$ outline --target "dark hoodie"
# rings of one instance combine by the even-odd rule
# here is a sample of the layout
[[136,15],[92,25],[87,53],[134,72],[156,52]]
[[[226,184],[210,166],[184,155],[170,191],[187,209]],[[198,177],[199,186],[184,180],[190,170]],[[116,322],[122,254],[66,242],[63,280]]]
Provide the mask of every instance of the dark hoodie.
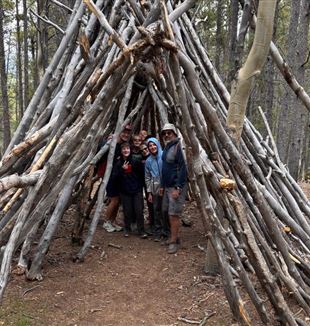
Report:
[[135,194],[139,192],[142,192],[144,183],[144,169],[143,165],[140,160],[134,159],[131,154],[127,160],[129,163],[128,165],[129,169],[125,171],[122,167],[125,161],[122,156],[118,161],[115,166],[113,173],[113,179],[118,185],[120,193],[129,194]]

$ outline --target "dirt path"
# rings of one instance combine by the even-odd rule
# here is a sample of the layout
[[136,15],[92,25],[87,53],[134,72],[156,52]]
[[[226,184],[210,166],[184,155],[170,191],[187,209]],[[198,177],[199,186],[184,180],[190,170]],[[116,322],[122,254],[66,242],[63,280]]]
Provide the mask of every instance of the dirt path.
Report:
[[[168,325],[190,325],[178,319],[182,318],[199,321],[207,314],[212,315],[206,325],[233,325],[233,320],[221,284],[220,278],[206,277],[202,271],[204,253],[198,248],[198,244],[205,245],[206,240],[203,234],[197,211],[194,205],[190,205],[185,212],[195,221],[191,228],[182,228],[183,245],[180,251],[174,255],[167,255],[165,246],[150,239],[141,239],[135,236],[124,238],[122,233],[107,233],[99,226],[92,248],[83,264],[74,264],[71,258],[78,249],[70,245],[70,219],[63,221],[45,262],[44,269],[44,280],[40,282],[26,282],[23,276],[13,275],[5,296],[4,304],[0,311],[0,325],[109,325]],[[118,245],[120,249],[111,246],[111,244]],[[103,250],[105,255],[101,258]]]
[[[204,326],[232,326],[234,322],[219,277],[207,277],[203,274],[204,252],[198,248],[198,244],[205,246],[206,240],[195,204],[187,205],[185,213],[192,218],[194,225],[189,228],[182,228],[182,248],[176,255],[167,255],[165,247],[149,239],[141,239],[137,237],[124,238],[122,233],[109,234],[99,226],[91,249],[83,264],[72,263],[72,258],[78,249],[70,244],[70,233],[73,213],[69,211],[59,229],[44,263],[44,280],[40,282],[26,282],[23,276],[12,275],[0,312],[0,325],[26,326],[31,325],[77,326],[96,325],[112,326],[121,325],[131,326],[142,325],[153,326],[192,325],[180,320],[181,318],[199,322],[206,314],[211,316]],[[310,183],[303,183],[303,189],[310,198]],[[257,326],[262,324],[256,319],[252,324]],[[245,301],[246,309],[254,309],[248,307],[248,300]],[[296,314],[301,309],[296,305]],[[120,249],[111,246],[111,244],[118,245]]]

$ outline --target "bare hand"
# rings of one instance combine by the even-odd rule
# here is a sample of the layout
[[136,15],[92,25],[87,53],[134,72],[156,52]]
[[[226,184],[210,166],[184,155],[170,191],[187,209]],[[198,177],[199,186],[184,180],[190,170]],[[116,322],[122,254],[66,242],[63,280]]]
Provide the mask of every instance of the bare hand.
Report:
[[149,203],[153,203],[153,200],[152,195],[150,192],[148,195],[148,201]]
[[125,161],[123,165],[122,164],[122,168],[126,171],[128,169],[129,161]]
[[161,196],[162,197],[164,193],[164,188],[160,188],[159,192],[159,196]]
[[176,198],[177,200],[180,194],[179,190],[177,189],[173,189],[171,193],[172,198],[176,200]]

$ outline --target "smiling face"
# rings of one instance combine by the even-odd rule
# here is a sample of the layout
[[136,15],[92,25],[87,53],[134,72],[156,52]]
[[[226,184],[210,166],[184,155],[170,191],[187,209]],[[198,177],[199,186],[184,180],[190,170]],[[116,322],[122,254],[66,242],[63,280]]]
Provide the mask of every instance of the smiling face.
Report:
[[130,150],[130,146],[128,145],[126,145],[121,148],[121,153],[124,159],[127,159],[129,156],[131,152]]
[[173,131],[174,130],[164,130],[162,133],[163,139],[165,144],[166,144],[176,139],[177,137]]
[[148,134],[146,130],[141,130],[139,134],[140,137],[142,141],[144,141]]
[[149,152],[148,147],[144,144],[143,143],[140,147],[140,149],[142,153],[143,157],[145,157],[149,155]]
[[157,145],[154,143],[150,141],[148,145],[149,152],[153,155],[156,155],[158,151]]
[[122,142],[127,142],[129,141],[130,131],[131,130],[125,129],[120,133],[119,137]]
[[140,148],[142,141],[140,136],[138,135],[134,135],[132,139],[133,144],[136,148]]

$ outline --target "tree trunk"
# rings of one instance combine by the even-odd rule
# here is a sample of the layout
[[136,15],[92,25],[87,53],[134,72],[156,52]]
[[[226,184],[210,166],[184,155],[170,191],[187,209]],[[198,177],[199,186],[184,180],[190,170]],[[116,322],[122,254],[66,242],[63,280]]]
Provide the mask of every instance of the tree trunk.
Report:
[[[3,2],[0,0],[0,75],[1,83],[2,105],[2,115],[3,137],[3,151],[8,147],[11,138],[10,123],[9,105],[8,98],[8,91],[7,78],[6,65],[4,45],[4,33],[3,29],[4,17]],[[0,148],[0,158],[2,153]]]
[[17,34],[17,72],[18,90],[17,95],[18,111],[18,115],[16,118],[20,121],[23,115],[24,110],[23,91],[23,79],[22,58],[22,44],[20,27],[20,23],[19,4],[19,0],[16,0],[15,9],[16,7],[16,14]]
[[221,55],[223,52],[223,48],[224,44],[223,39],[223,21],[224,23],[223,14],[223,0],[219,0],[218,2],[217,9],[216,28],[216,46],[215,63],[215,67],[219,73],[220,75],[221,73],[221,64],[220,66],[221,59]]
[[[288,156],[288,166],[291,174],[296,180],[298,179],[303,155],[303,147],[305,140],[305,132],[308,128],[309,133],[309,125],[307,128],[307,119],[308,113],[304,109],[303,105],[294,99],[292,126],[291,137],[291,144]],[[308,42],[310,15],[310,2],[307,0],[301,0],[301,8],[299,17],[298,32],[297,42],[295,50],[295,63],[296,71],[295,75],[300,84],[304,84],[305,82],[306,61],[309,60],[309,47]]]
[[[280,110],[278,116],[278,120],[276,138],[277,146],[281,160],[286,164],[288,163],[288,157],[290,150],[292,128],[295,128],[292,118],[294,114],[294,96],[288,86],[285,85],[281,98],[280,105]],[[300,36],[298,34],[298,23],[300,11],[301,0],[297,0],[291,3],[290,18],[289,30],[287,42],[287,46],[288,50],[287,55],[287,62],[293,71],[294,72],[296,52],[297,41]],[[297,159],[295,155],[293,156]]]
[[[236,59],[237,55],[236,50],[237,40],[238,18],[238,0],[232,0],[230,4],[230,14],[229,35],[229,71],[226,86],[227,84],[229,89],[230,88],[232,80],[233,80],[237,71],[235,70],[236,64]],[[241,59],[240,57],[239,60]]]
[[[37,24],[38,29],[37,32],[37,43],[38,41],[37,50],[37,66],[39,74],[39,79],[40,81],[43,77],[44,73],[47,66],[48,49],[47,38],[47,31],[46,24],[43,22],[38,17]],[[45,8],[45,4],[46,0],[37,0],[37,14],[41,16],[42,16],[46,15]]]
[[277,0],[261,0],[258,9],[258,20],[255,32],[254,42],[246,62],[239,72],[236,88],[233,89],[227,117],[227,124],[232,136],[238,144],[240,141],[241,135],[243,127],[245,114],[246,109],[251,89],[253,85],[255,75],[259,74],[266,60],[269,50],[273,31],[274,15]]
[[23,21],[24,19],[23,26],[24,30],[23,31],[24,55],[24,103],[25,107],[27,107],[29,102],[30,95],[29,86],[29,73],[28,44],[28,18],[27,1],[23,0]]

